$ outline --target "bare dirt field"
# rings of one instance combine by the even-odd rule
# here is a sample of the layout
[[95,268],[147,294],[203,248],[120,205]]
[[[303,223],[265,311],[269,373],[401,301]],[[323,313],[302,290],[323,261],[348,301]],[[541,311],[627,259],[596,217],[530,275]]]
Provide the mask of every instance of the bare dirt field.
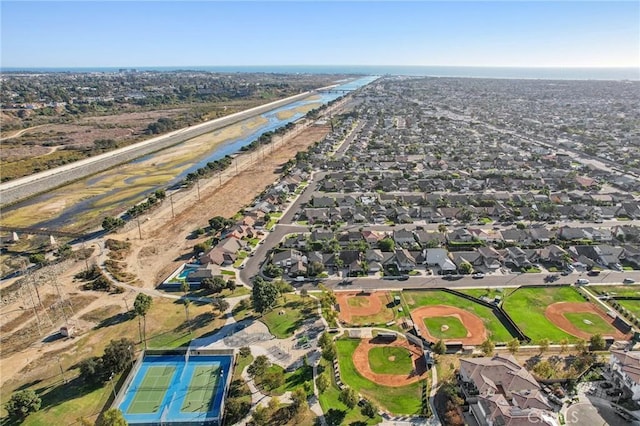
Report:
[[354,352],[352,357],[355,367],[362,376],[373,382],[383,386],[398,387],[405,386],[427,378],[428,372],[422,351],[410,344],[405,339],[398,339],[389,343],[384,343],[384,346],[393,346],[405,348],[411,353],[413,363],[415,368],[409,376],[401,375],[374,373],[371,369],[369,362],[368,353],[372,348],[383,346],[372,341],[375,339],[363,339]]
[[615,328],[613,324],[613,319],[595,307],[592,303],[586,302],[558,302],[548,306],[545,311],[545,316],[554,324],[559,328],[570,334],[582,339],[588,340],[594,333],[589,333],[578,328],[567,319],[565,314],[570,313],[587,313],[597,315],[603,319],[607,324],[611,325],[612,332],[608,334],[617,339],[625,339],[627,336]]
[[[366,317],[373,317],[387,309],[386,306],[389,302],[388,297],[388,293],[384,292],[365,293],[355,292],[336,292],[337,301],[340,307],[339,318],[342,322],[353,323],[356,318],[360,321],[366,322]],[[390,317],[387,321],[393,319],[393,312],[389,311]]]
[[482,319],[475,315],[459,308],[443,305],[437,305],[435,306],[426,306],[413,310],[411,314],[413,321],[425,338],[430,341],[437,341],[438,339],[431,335],[424,322],[424,318],[451,316],[456,317],[464,326],[467,330],[467,337],[453,339],[467,345],[479,345],[487,339],[487,331],[483,323]]

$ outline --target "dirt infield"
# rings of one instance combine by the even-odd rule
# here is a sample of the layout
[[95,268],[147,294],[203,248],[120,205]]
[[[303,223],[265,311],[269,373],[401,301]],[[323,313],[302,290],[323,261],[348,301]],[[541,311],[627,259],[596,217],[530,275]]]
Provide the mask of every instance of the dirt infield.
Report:
[[608,334],[617,339],[625,339],[627,336],[618,330],[613,324],[613,319],[603,312],[598,309],[588,302],[559,302],[550,305],[546,308],[545,313],[546,318],[559,328],[572,335],[582,339],[588,340],[592,335],[574,326],[565,316],[566,313],[580,313],[582,312],[595,314],[599,316],[616,331]]
[[[380,313],[386,305],[383,302],[383,298],[386,299],[386,293],[384,292],[363,293],[357,292],[336,292],[337,303],[340,305],[339,319],[344,322],[348,323],[352,323],[354,317],[360,317],[371,316]],[[349,299],[357,296],[363,299],[363,303],[358,306],[353,306],[349,304]]]
[[[387,342],[383,344],[377,344],[372,342],[376,339],[363,339],[352,355],[355,368],[362,376],[375,383],[383,386],[398,387],[405,386],[418,381],[425,379],[428,373],[422,351],[410,344],[405,339],[398,339],[392,342]],[[369,352],[372,348],[382,346],[395,346],[407,349],[411,354],[413,363],[415,368],[411,374],[407,376],[403,375],[383,374],[375,373],[371,370],[368,356]]]
[[444,339],[444,341],[451,340],[459,341],[467,345],[479,345],[487,339],[487,331],[481,318],[471,313],[455,307],[444,305],[437,305],[433,306],[426,306],[415,309],[411,313],[414,323],[426,339],[433,342],[439,340],[430,334],[424,322],[424,318],[437,317],[453,316],[460,320],[467,330],[467,336],[463,338],[449,339]]

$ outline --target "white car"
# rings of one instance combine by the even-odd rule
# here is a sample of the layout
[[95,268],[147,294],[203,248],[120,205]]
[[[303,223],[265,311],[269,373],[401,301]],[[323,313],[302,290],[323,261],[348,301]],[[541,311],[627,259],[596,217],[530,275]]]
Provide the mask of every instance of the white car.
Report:
[[473,274],[472,273],[472,278],[476,279],[480,279],[485,277],[485,274],[481,272],[477,272]]

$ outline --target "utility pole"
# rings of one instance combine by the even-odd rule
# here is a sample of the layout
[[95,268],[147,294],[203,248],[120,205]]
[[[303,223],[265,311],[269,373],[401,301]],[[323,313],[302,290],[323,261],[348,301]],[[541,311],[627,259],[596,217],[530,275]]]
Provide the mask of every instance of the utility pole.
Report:
[[174,206],[173,201],[172,194],[170,194],[170,201],[172,214],[172,218],[175,218]]
[[139,233],[139,239],[142,240],[142,238],[140,222],[139,218],[136,218],[137,221],[137,225]]
[[64,370],[61,364],[60,358],[58,355],[57,359],[60,370],[63,383],[67,383],[66,379],[64,375]]
[[200,191],[199,180],[196,180],[197,186],[197,190],[198,198],[199,202],[201,198],[200,197]]

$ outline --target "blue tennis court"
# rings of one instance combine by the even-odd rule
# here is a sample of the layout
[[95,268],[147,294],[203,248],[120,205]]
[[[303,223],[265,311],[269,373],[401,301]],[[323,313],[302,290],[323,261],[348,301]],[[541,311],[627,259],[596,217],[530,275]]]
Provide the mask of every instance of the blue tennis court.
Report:
[[187,357],[181,353],[180,355],[146,355],[127,388],[118,407],[122,412],[127,422],[132,425],[143,424],[210,422],[220,419],[225,387],[232,367],[233,357],[229,355],[198,355],[192,354]]

